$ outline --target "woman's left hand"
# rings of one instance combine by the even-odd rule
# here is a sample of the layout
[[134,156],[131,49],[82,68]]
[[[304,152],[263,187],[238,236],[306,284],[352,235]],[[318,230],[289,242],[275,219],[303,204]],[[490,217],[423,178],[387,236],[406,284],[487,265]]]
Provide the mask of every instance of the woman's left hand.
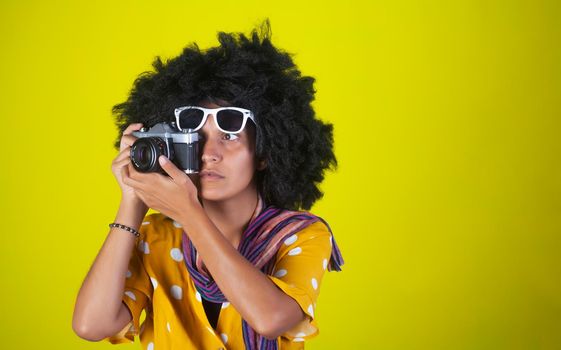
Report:
[[179,169],[170,161],[166,157],[162,155],[158,160],[161,167],[170,177],[157,173],[144,173],[138,172],[130,163],[127,169],[123,173],[123,182],[134,189],[138,197],[149,207],[177,221],[179,221],[196,206],[201,204],[198,200],[198,191],[193,182],[186,173]]

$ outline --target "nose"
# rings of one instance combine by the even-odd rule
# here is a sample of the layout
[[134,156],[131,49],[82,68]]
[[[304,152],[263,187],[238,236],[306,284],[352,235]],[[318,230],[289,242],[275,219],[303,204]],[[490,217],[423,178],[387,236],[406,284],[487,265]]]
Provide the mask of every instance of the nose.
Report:
[[219,150],[218,141],[213,137],[208,137],[211,135],[206,135],[206,137],[203,137],[202,144],[202,154],[201,159],[203,163],[215,163],[221,160],[222,156]]

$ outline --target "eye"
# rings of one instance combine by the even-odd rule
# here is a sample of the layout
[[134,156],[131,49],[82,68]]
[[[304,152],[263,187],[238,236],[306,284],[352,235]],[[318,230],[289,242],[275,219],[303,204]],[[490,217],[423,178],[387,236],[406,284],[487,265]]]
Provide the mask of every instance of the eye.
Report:
[[226,133],[224,134],[223,135],[223,139],[226,140],[235,140],[239,138],[239,136],[235,134],[230,133]]

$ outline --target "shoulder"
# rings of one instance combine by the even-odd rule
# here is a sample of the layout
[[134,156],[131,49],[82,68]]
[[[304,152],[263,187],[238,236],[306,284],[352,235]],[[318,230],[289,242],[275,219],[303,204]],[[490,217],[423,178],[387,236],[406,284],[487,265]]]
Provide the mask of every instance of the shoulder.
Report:
[[313,223],[287,237],[281,245],[277,254],[277,259],[287,255],[292,256],[299,255],[304,252],[308,254],[312,253],[314,255],[318,254],[323,256],[329,254],[331,250],[331,233],[325,223],[320,220]]
[[329,237],[332,235],[331,234],[328,227],[327,226],[323,221],[319,220],[306,227],[299,232],[302,237],[314,238],[315,237]]

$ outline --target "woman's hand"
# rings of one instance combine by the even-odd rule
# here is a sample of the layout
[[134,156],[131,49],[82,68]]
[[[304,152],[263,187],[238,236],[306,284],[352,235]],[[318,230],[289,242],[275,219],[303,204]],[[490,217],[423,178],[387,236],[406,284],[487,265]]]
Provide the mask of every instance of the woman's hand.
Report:
[[178,168],[170,161],[166,157],[162,155],[158,160],[161,167],[170,177],[157,173],[142,173],[137,171],[130,163],[123,172],[123,183],[134,190],[137,196],[149,207],[177,221],[188,212],[192,210],[194,206],[200,205],[197,188],[187,174]]
[[130,158],[130,148],[137,138],[131,135],[132,132],[138,130],[142,127],[142,123],[136,123],[128,126],[124,131],[120,143],[120,148],[119,153],[112,162],[111,169],[120,187],[123,199],[126,200],[140,201],[140,198],[136,194],[133,188],[123,183],[123,172],[127,172],[128,167],[131,163]]

